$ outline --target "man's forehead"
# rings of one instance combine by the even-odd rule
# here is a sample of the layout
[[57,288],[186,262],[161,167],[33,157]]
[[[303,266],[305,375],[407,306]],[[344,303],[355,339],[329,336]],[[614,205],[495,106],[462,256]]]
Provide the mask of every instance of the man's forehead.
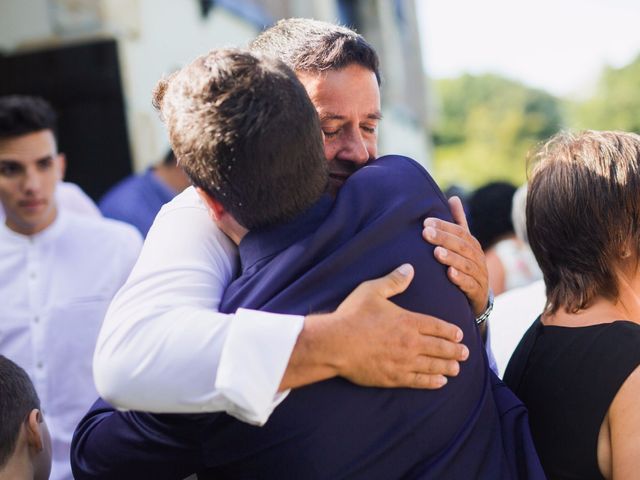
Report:
[[49,130],[44,130],[33,132],[13,137],[0,138],[0,160],[9,160],[21,163],[36,161],[43,158],[57,155],[57,147],[53,133]]
[[[344,120],[348,118],[347,116],[341,113],[329,111],[318,109],[318,113],[321,121],[336,120]],[[376,109],[366,115],[366,118],[370,120],[382,120],[382,115],[380,111]]]
[[312,72],[304,72],[297,74],[307,91],[321,119],[332,119],[341,120],[356,112],[360,118],[368,118],[372,120],[380,119],[380,92],[374,72],[357,64],[353,64],[338,70],[330,70],[322,73]]

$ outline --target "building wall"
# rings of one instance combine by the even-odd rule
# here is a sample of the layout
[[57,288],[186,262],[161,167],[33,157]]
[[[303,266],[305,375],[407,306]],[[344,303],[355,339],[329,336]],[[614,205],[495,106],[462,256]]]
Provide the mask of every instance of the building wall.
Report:
[[258,32],[256,27],[221,8],[213,8],[206,18],[202,18],[197,2],[181,0],[103,0],[105,20],[109,31],[116,32],[119,42],[130,135],[132,139],[132,151],[137,171],[158,160],[168,145],[165,129],[151,104],[152,91],[159,79],[184,65],[198,55],[217,47],[246,45]]
[[[183,65],[197,55],[216,47],[244,45],[260,31],[262,26],[231,11],[222,0],[217,1],[206,17],[201,16],[199,2],[195,0],[2,0],[0,4],[0,48],[9,51],[31,44],[47,45],[94,36],[113,36],[118,43],[128,126],[134,169],[139,171],[159,158],[168,144],[164,129],[151,104],[151,92],[158,79]],[[395,153],[409,155],[429,167],[431,154],[427,125],[427,100],[414,0],[350,0],[358,14],[358,29],[374,46],[380,55],[383,76],[382,97],[383,118],[380,131],[380,154]],[[267,13],[264,22],[293,16],[310,17],[332,22],[341,21],[338,0],[246,0],[244,4],[260,7]]]
[[[151,104],[152,90],[159,79],[185,64],[197,55],[216,47],[244,45],[258,33],[259,27],[222,8],[213,8],[204,19],[201,14],[198,3],[194,0],[92,0],[84,6],[78,1],[80,12],[68,12],[55,9],[58,2],[63,7],[74,2],[61,0],[3,0],[0,4],[0,47],[5,53],[23,49],[43,48],[100,37],[113,37],[117,40],[131,150],[135,170],[140,171],[160,158],[168,146],[168,140],[163,126]],[[85,15],[80,15],[86,6]]]
[[0,4],[0,48],[4,51],[12,51],[20,45],[37,39],[50,38],[53,34],[53,30],[48,9],[48,0],[3,0]]

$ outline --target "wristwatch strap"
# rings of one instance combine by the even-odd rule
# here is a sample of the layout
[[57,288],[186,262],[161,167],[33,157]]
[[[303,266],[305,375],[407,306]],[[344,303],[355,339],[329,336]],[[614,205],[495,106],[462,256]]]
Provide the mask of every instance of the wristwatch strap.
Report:
[[487,306],[485,310],[481,315],[476,318],[476,324],[479,326],[483,325],[488,319],[493,309],[494,301],[494,297],[493,292],[489,288],[489,294]]

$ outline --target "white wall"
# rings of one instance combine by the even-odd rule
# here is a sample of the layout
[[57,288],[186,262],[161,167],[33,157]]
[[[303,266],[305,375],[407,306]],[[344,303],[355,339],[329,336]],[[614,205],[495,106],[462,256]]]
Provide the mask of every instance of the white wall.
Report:
[[168,140],[163,126],[151,104],[152,90],[160,78],[189,62],[197,56],[217,47],[244,45],[257,34],[257,29],[221,8],[212,9],[207,18],[202,18],[196,0],[104,0],[105,16],[110,30],[118,33],[123,82],[129,127],[132,143],[132,152],[136,168],[140,170],[159,159],[168,145]]
[[27,41],[32,41],[39,40],[52,36],[52,28],[50,21],[47,0],[0,0],[0,48],[7,51],[15,49],[18,45]]
[[[186,64],[197,56],[217,47],[244,45],[257,34],[257,28],[222,8],[213,8],[206,19],[201,17],[198,3],[194,0],[94,0],[99,2],[99,25],[91,32],[83,31],[82,38],[111,36],[117,38],[123,88],[134,169],[139,171],[160,159],[169,144],[164,128],[151,104],[151,96],[154,86],[161,77]],[[78,34],[55,33],[50,11],[53,2],[65,0],[0,0],[0,48],[9,52],[26,44],[53,45],[61,41],[78,39]]]
[[[118,40],[121,71],[134,170],[140,171],[161,157],[169,143],[164,128],[151,104],[151,94],[154,86],[161,77],[184,65],[196,56],[216,47],[244,45],[259,32],[256,27],[222,8],[213,8],[206,19],[201,18],[198,3],[194,0],[96,0],[100,6],[101,25],[95,35],[110,35]],[[62,40],[55,34],[50,13],[51,2],[65,2],[65,0],[0,0],[0,47],[9,51],[24,43],[51,43]],[[430,149],[424,127],[411,121],[394,103],[392,92],[403,85],[401,79],[395,78],[403,69],[387,62],[384,88],[389,90],[383,105],[384,118],[380,131],[380,152],[404,154],[412,157],[429,166]],[[337,14],[334,3],[324,0],[292,2],[291,8],[323,20],[334,21]],[[397,39],[397,32],[388,33],[389,41]],[[66,34],[63,39],[73,37]],[[385,48],[379,48],[381,54]]]
[[390,154],[395,154],[407,156],[417,161],[427,169],[431,167],[431,146],[429,145],[428,138],[423,128],[409,120],[407,116],[402,114],[396,110],[391,108],[382,107],[383,118],[380,123],[379,134],[379,144],[378,153],[380,156]]

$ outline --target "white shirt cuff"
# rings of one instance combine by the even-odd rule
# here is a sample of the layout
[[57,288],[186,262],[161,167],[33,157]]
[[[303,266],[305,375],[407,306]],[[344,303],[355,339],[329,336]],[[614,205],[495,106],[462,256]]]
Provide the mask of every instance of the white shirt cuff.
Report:
[[286,398],[288,391],[278,393],[278,388],[281,382],[295,344],[304,324],[304,316],[282,315],[239,308],[230,326],[223,348],[217,374],[215,388],[233,404],[227,413],[243,421],[261,426],[266,422],[276,406]]

